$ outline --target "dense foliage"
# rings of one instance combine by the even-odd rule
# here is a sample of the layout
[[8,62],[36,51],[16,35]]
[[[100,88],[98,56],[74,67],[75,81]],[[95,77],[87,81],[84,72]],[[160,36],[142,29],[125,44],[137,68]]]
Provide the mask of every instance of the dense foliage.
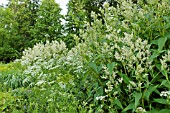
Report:
[[0,61],[8,61],[13,60],[17,58],[18,58],[18,52],[15,47],[12,46],[16,44],[15,43],[14,41],[16,41],[14,37],[12,37],[16,35],[17,22],[16,22],[13,20],[14,16],[10,9],[8,8],[5,9],[0,7],[0,52],[1,50],[0,55]]
[[31,42],[32,40],[33,45],[38,42],[45,42],[47,40],[51,41],[56,39],[60,39],[62,36],[62,30],[61,19],[63,18],[61,14],[60,13],[61,9],[60,9],[58,4],[54,2],[56,1],[54,0],[42,0],[42,2],[38,11],[37,12],[37,17],[39,17],[35,19],[35,24],[31,29],[30,31],[32,38]]
[[[79,29],[75,32],[67,32],[66,37],[61,40],[53,40],[53,32],[45,42],[40,42],[31,47],[24,50],[21,58],[10,64],[0,64],[0,86],[2,87],[0,90],[0,112],[19,113],[25,112],[32,113],[80,113],[107,113],[154,113],[170,113],[170,36],[169,32],[170,26],[170,2],[167,0],[144,1],[140,0],[136,2],[134,1],[117,0],[117,6],[113,6],[106,2],[102,6],[98,11],[100,13],[91,12],[92,23],[84,20],[82,24],[74,13],[70,12],[69,11],[67,20],[71,19],[70,23],[67,24],[67,28],[75,27],[76,24]],[[77,2],[80,6],[76,14],[86,18],[86,12],[81,12],[84,4]],[[72,42],[74,38],[73,46],[65,39],[69,39],[69,35]],[[41,19],[36,23],[40,23],[37,25],[43,25]],[[70,2],[71,5],[77,5]],[[38,14],[43,11],[39,10]],[[73,10],[71,6],[69,10]]]
[[7,62],[9,62],[21,57],[22,54],[21,54],[24,49],[29,47],[33,47],[34,45],[35,44],[42,41],[43,42],[48,39],[49,40],[59,39],[63,37],[62,32],[63,27],[61,21],[63,17],[60,13],[61,10],[55,0],[42,0],[41,2],[38,0],[10,0],[6,7],[1,7],[0,15],[1,23],[1,28],[0,32],[2,32],[0,38],[0,44],[1,42],[0,48],[2,51],[0,61]]

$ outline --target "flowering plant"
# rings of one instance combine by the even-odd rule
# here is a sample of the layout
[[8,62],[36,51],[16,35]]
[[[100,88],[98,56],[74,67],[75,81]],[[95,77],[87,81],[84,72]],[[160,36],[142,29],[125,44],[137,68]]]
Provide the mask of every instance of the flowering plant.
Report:
[[[98,15],[92,12],[92,15],[94,22],[90,24],[86,24],[86,30],[80,32],[80,36],[75,36],[76,43],[80,37],[83,40],[70,50],[68,50],[63,42],[54,41],[50,43],[48,41],[45,45],[41,43],[36,45],[32,49],[24,50],[22,59],[20,59],[21,64],[25,67],[24,73],[29,75],[24,82],[33,78],[38,79],[34,85],[44,88],[49,83],[57,81],[59,87],[65,91],[72,92],[75,98],[79,100],[80,106],[90,112],[117,112],[115,113],[124,112],[135,112],[139,113],[150,112],[159,112],[163,109],[164,112],[169,110],[169,89],[170,91],[169,70],[170,55],[168,43],[169,45],[168,31],[170,27],[168,23],[170,9],[168,0],[163,0],[159,3],[155,1],[145,3],[141,0],[139,0],[136,4],[131,1],[117,0],[118,4],[117,7],[109,7],[109,3],[104,3],[104,9],[101,10],[102,19],[98,19]],[[67,87],[71,84],[72,87]],[[52,76],[52,79],[48,79]],[[159,26],[158,28],[154,26]]]

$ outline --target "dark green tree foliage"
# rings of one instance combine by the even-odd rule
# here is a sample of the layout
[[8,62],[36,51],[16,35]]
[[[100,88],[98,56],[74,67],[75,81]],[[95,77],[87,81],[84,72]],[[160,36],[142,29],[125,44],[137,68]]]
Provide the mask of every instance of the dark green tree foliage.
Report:
[[39,5],[39,0],[13,0],[9,2],[8,7],[12,9],[15,15],[15,19],[18,23],[17,36],[19,40],[20,38],[19,44],[17,44],[17,50],[21,52],[21,51],[25,50],[23,49],[32,45],[30,42],[31,42],[32,38],[31,39],[30,29],[34,27],[35,21],[37,17],[37,13]]
[[5,61],[5,63],[8,59],[9,61],[21,56],[21,52],[26,48],[31,47],[36,43],[41,41],[44,42],[47,40],[51,41],[55,39],[61,40],[63,34],[62,33],[63,27],[61,23],[63,17],[60,13],[61,10],[55,0],[44,0],[40,2],[40,0],[8,0],[8,2],[7,6],[1,6],[0,9],[0,23],[1,21],[0,30],[0,44],[1,56],[0,61]]
[[10,62],[9,61],[14,59],[18,57],[18,55],[19,55],[17,51],[14,47],[15,42],[13,41],[18,37],[15,37],[16,33],[17,23],[13,18],[14,18],[14,14],[12,12],[9,8],[6,8],[0,7],[0,61],[6,62]]
[[1,51],[0,54],[2,54],[0,60],[0,61],[7,62],[11,61],[21,56],[21,52],[27,47],[31,46],[32,44],[30,43],[32,39],[30,33],[30,29],[35,26],[34,25],[36,17],[36,13],[38,9],[39,5],[39,0],[9,0],[9,1],[6,7],[1,7],[0,16],[0,23],[1,21],[0,28],[0,51]]
[[[67,33],[67,39],[66,41],[69,46],[69,47],[73,47],[75,44],[75,42],[73,38],[73,35],[75,35],[79,36],[79,30],[84,29],[86,29],[85,25],[84,27],[85,22],[89,22],[89,23],[93,22],[93,18],[91,17],[91,13],[93,12],[97,14],[99,14],[98,18],[102,19],[102,16],[100,12],[100,8],[102,8],[104,3],[105,2],[109,2],[111,6],[115,6],[116,8],[117,2],[113,0],[70,0],[68,4],[68,12],[66,16],[66,21],[65,30]],[[82,41],[81,39],[78,40]],[[104,21],[103,22],[104,24]]]
[[62,31],[63,27],[61,23],[63,17],[60,13],[61,9],[60,9],[58,4],[54,1],[56,0],[43,0],[41,4],[38,13],[37,11],[37,16],[34,27],[32,28],[30,32],[31,32],[31,36],[33,40],[32,39],[32,44],[34,44],[38,42],[45,42],[47,40],[51,41],[55,39],[60,40],[62,36]]
[[74,46],[75,44],[74,35],[79,35],[79,31],[80,29],[84,29],[84,21],[86,21],[87,20],[86,15],[87,15],[85,10],[84,9],[85,5],[84,7],[84,1],[82,0],[70,0],[68,4],[67,3],[68,8],[68,12],[66,16],[65,17],[66,22],[65,27],[65,31],[67,35],[66,37],[67,37],[65,41],[69,47],[70,48]]

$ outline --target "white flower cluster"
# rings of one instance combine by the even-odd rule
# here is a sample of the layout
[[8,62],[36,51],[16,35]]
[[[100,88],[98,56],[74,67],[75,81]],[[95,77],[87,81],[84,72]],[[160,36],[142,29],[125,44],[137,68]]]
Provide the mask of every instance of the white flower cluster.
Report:
[[57,42],[59,41],[52,41],[51,44],[48,40],[46,43],[46,44],[41,43],[37,43],[33,48],[29,48],[23,51],[23,55],[21,60],[20,60],[22,65],[31,65],[31,64],[36,62],[38,59],[40,62],[46,60],[50,60],[52,58],[58,57],[58,54],[62,53],[66,51],[67,51],[65,43],[63,41]]
[[[138,37],[136,40],[132,33],[130,34],[124,33],[125,37],[121,38],[114,38],[115,42],[118,42],[112,47],[116,49],[115,55],[114,55],[116,59],[122,63],[124,67],[127,71],[127,73],[130,72],[135,69],[135,74],[137,78],[137,79],[141,79],[146,78],[146,75],[148,71],[152,66],[152,63],[149,59],[151,55],[150,50],[150,46],[146,40],[143,41],[142,39]],[[121,46],[119,45],[116,44],[121,44]]]
[[120,0],[121,4],[120,9],[121,9],[121,13],[126,19],[131,20],[131,17],[132,19],[135,13],[133,12],[137,10],[134,10],[134,7],[132,6],[135,6],[132,1],[127,2],[122,0]]
[[73,73],[81,73],[85,72],[83,70],[83,65],[85,61],[86,63],[86,60],[82,57],[87,55],[91,56],[91,54],[89,50],[88,52],[87,45],[83,43],[78,44],[76,47],[75,47],[71,49],[68,53],[66,57],[66,59],[64,63],[64,65],[65,65],[70,68],[66,71],[70,72],[73,71]]
[[[112,58],[114,63],[115,60],[121,62],[122,68],[124,69],[117,68],[117,66],[114,67],[112,74],[110,74],[108,67],[103,64],[102,70],[101,79],[105,79],[107,81],[105,91],[107,94],[111,92],[116,92],[116,94],[120,93],[115,91],[117,87],[123,82],[123,78],[119,76],[117,71],[125,71],[125,76],[136,78],[135,80],[131,80],[129,85],[127,85],[129,92],[133,89],[140,90],[144,84],[149,74],[149,71],[153,68],[152,61],[148,61],[151,56],[150,47],[150,45],[147,40],[144,40],[137,36],[135,30],[130,28],[128,24],[129,20],[133,20],[134,15],[138,15],[138,16],[137,20],[139,17],[144,17],[144,13],[147,13],[147,10],[140,8],[136,6],[131,2],[126,2],[122,0],[119,0],[120,4],[124,4],[119,6],[118,10],[113,7],[109,7],[108,3],[106,2],[104,3],[105,11],[101,11],[105,17],[104,16],[105,26],[105,33],[101,33],[103,30],[101,26],[102,26],[102,22],[95,20],[92,26],[91,26],[84,32],[82,36],[85,41],[84,43],[86,44],[89,50],[93,55],[98,54],[95,56],[102,56],[103,60],[102,63],[106,63],[107,61],[112,62]],[[125,21],[121,22],[120,21],[116,19],[119,11],[123,13],[121,15],[125,16]],[[129,29],[127,32],[123,31],[121,27]],[[134,24],[132,25],[136,27],[137,29],[140,25]],[[140,14],[136,13],[135,11],[140,12]],[[95,14],[93,14],[93,17],[96,18]],[[119,34],[123,32],[123,36]],[[101,40],[105,40],[102,43]],[[100,32],[95,32],[97,31],[102,31]],[[133,9],[136,8],[136,10]],[[96,57],[95,60],[97,59]]]
[[169,67],[167,63],[170,62],[170,50],[168,50],[167,55],[166,53],[163,57],[162,55],[162,59],[160,59],[161,65],[161,69],[164,70],[170,71],[170,65]]
[[[94,19],[94,23],[83,33],[82,37],[85,41],[84,42],[89,51],[96,57],[89,60],[95,61],[102,64],[102,71],[100,74],[100,79],[104,79],[106,86],[105,91],[106,95],[100,96],[95,99],[98,100],[105,100],[105,97],[110,95],[115,97],[121,93],[116,89],[121,85],[124,80],[119,74],[121,73],[128,78],[131,78],[127,86],[127,91],[131,92],[133,90],[141,91],[142,87],[146,84],[148,84],[148,79],[150,75],[149,71],[151,71],[153,66],[152,61],[149,60],[151,56],[150,45],[147,40],[143,39],[139,37],[138,33],[144,32],[139,30],[141,25],[137,23],[138,19],[142,19],[146,18],[144,14],[148,14],[148,6],[146,5],[141,7],[140,5],[133,4],[131,0],[126,1],[124,0],[117,0],[120,4],[116,7],[118,8],[110,7],[106,1],[104,4],[105,9],[100,11],[104,16],[104,21],[105,23],[104,28],[100,20],[96,20],[96,15],[93,13],[92,15]],[[108,68],[105,64],[109,62],[119,62],[119,66],[114,67],[111,74]],[[167,60],[169,63],[169,59],[170,53],[168,50],[168,54],[165,55],[162,60],[162,64],[165,69],[169,68],[167,65]],[[143,108],[139,107],[136,110],[137,113],[143,113],[147,111]],[[122,15],[124,20],[120,21],[121,18],[117,17],[117,15]],[[142,3],[142,0],[137,1]],[[161,5],[160,8],[164,8]],[[152,21],[154,21],[155,17]]]
[[[83,63],[87,61],[82,57],[87,56],[89,57],[93,55],[92,54],[88,49],[87,45],[83,43],[78,44],[77,46],[73,48],[69,51],[68,50],[66,47],[65,43],[63,41],[57,42],[59,41],[52,41],[51,44],[48,40],[46,43],[46,44],[41,43],[37,44],[32,48],[30,48],[24,51],[23,54],[22,58],[16,61],[22,62],[20,63],[24,66],[25,66],[24,74],[30,75],[33,76],[38,76],[36,77],[39,81],[35,84],[37,85],[41,85],[42,81],[43,81],[51,75],[61,75],[64,73],[57,73],[57,70],[62,70],[67,71],[66,73],[83,73]],[[29,75],[24,81],[24,83],[29,82],[31,78]],[[59,84],[60,86],[62,85],[60,84]]]
[[103,100],[108,96],[98,96],[100,97],[96,97],[96,100]]
[[139,107],[136,109],[136,113],[146,113],[146,110],[144,108],[140,107]]
[[170,91],[162,91],[160,95],[162,97],[166,97],[170,99]]
[[52,41],[51,44],[48,40],[46,43],[47,44],[40,43],[36,44],[33,48],[25,49],[27,50],[23,51],[23,55],[21,59],[17,60],[18,63],[18,60],[21,64],[21,65],[25,67],[25,70],[22,72],[27,75],[31,75],[32,77],[30,77],[31,76],[27,76],[23,82],[25,83],[32,80],[33,79],[31,78],[37,76],[35,77],[39,80],[35,85],[39,86],[47,81],[44,79],[53,73],[49,73],[49,72],[58,68],[62,67],[64,60],[65,57],[67,52],[68,51],[64,42],[63,41],[57,42],[59,41]]

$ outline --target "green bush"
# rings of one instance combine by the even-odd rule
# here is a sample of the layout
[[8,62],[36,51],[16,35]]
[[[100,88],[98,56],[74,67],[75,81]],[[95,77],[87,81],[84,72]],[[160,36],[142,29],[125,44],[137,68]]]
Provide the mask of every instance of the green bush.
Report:
[[14,97],[14,95],[13,97],[11,93],[7,92],[0,92],[0,112],[3,113],[19,113],[19,110],[16,109],[19,109],[20,106],[18,102],[17,103],[17,98]]
[[19,52],[13,48],[9,47],[0,47],[0,52],[1,50],[0,55],[0,60],[1,62],[10,63],[8,62],[13,61],[17,58],[19,58]]

